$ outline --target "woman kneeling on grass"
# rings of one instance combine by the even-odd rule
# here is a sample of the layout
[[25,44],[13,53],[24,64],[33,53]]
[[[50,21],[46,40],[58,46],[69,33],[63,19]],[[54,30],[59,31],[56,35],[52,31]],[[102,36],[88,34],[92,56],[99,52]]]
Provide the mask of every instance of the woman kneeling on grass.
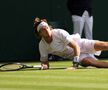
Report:
[[97,61],[97,60],[94,56],[94,55],[97,51],[108,50],[108,42],[101,41],[95,40],[81,39],[80,35],[78,34],[73,34],[71,35],[66,31],[62,29],[52,29],[48,24],[46,19],[44,19],[40,20],[39,18],[35,18],[34,23],[34,28],[36,36],[41,38],[39,45],[40,56],[41,56],[40,58],[42,69],[45,70],[49,68],[48,55],[48,54],[57,55],[61,57],[66,58],[72,59],[73,63],[73,67],[71,67],[75,69],[78,68],[78,65],[85,66],[83,67],[91,66],[99,68],[108,68],[108,62],[101,62]]

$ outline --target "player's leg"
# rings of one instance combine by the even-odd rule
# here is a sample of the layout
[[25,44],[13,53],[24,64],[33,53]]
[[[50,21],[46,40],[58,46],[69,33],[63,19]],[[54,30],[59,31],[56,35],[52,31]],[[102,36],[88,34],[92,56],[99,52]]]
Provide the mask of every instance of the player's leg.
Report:
[[81,39],[80,39],[79,43],[78,43],[80,47],[81,52],[84,53],[86,53],[84,52],[94,54],[98,51],[106,51],[104,50],[108,51],[108,42],[95,40]]
[[108,42],[100,41],[96,41],[94,45],[94,49],[97,51],[102,50],[108,50]]
[[72,15],[73,27],[73,33],[79,33],[81,37],[83,29],[84,25],[84,21],[83,17],[75,15]]
[[91,66],[99,68],[108,68],[108,62],[104,62],[93,59],[95,58],[89,57],[84,58],[82,61],[81,59],[81,63],[80,61],[81,65],[87,67],[87,66]]

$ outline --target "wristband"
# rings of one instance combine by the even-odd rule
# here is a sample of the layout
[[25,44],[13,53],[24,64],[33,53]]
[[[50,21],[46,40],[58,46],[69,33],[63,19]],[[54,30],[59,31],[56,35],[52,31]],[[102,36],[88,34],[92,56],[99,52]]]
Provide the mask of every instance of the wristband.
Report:
[[75,62],[79,63],[79,56],[75,56],[73,60],[73,62]]
[[78,68],[79,64],[79,56],[75,56],[73,62],[73,66],[74,68]]

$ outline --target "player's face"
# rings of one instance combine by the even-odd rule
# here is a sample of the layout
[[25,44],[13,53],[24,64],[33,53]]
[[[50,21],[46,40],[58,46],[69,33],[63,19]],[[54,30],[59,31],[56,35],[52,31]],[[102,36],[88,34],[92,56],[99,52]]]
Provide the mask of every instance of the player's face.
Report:
[[40,36],[43,37],[50,37],[51,36],[51,32],[49,27],[42,27],[39,31]]

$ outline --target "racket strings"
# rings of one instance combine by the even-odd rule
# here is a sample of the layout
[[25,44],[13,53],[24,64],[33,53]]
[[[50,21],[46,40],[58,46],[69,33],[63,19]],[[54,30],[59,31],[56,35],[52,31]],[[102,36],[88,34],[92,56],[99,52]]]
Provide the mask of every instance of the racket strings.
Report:
[[1,67],[0,69],[3,70],[15,70],[23,67],[21,66],[23,65],[12,64],[10,65],[6,65]]
[[0,66],[0,71],[13,71],[22,69],[31,68],[40,69],[41,67],[41,65],[37,65],[33,66],[34,65],[30,66],[32,65],[27,65],[19,63],[6,63],[8,64],[4,64]]

